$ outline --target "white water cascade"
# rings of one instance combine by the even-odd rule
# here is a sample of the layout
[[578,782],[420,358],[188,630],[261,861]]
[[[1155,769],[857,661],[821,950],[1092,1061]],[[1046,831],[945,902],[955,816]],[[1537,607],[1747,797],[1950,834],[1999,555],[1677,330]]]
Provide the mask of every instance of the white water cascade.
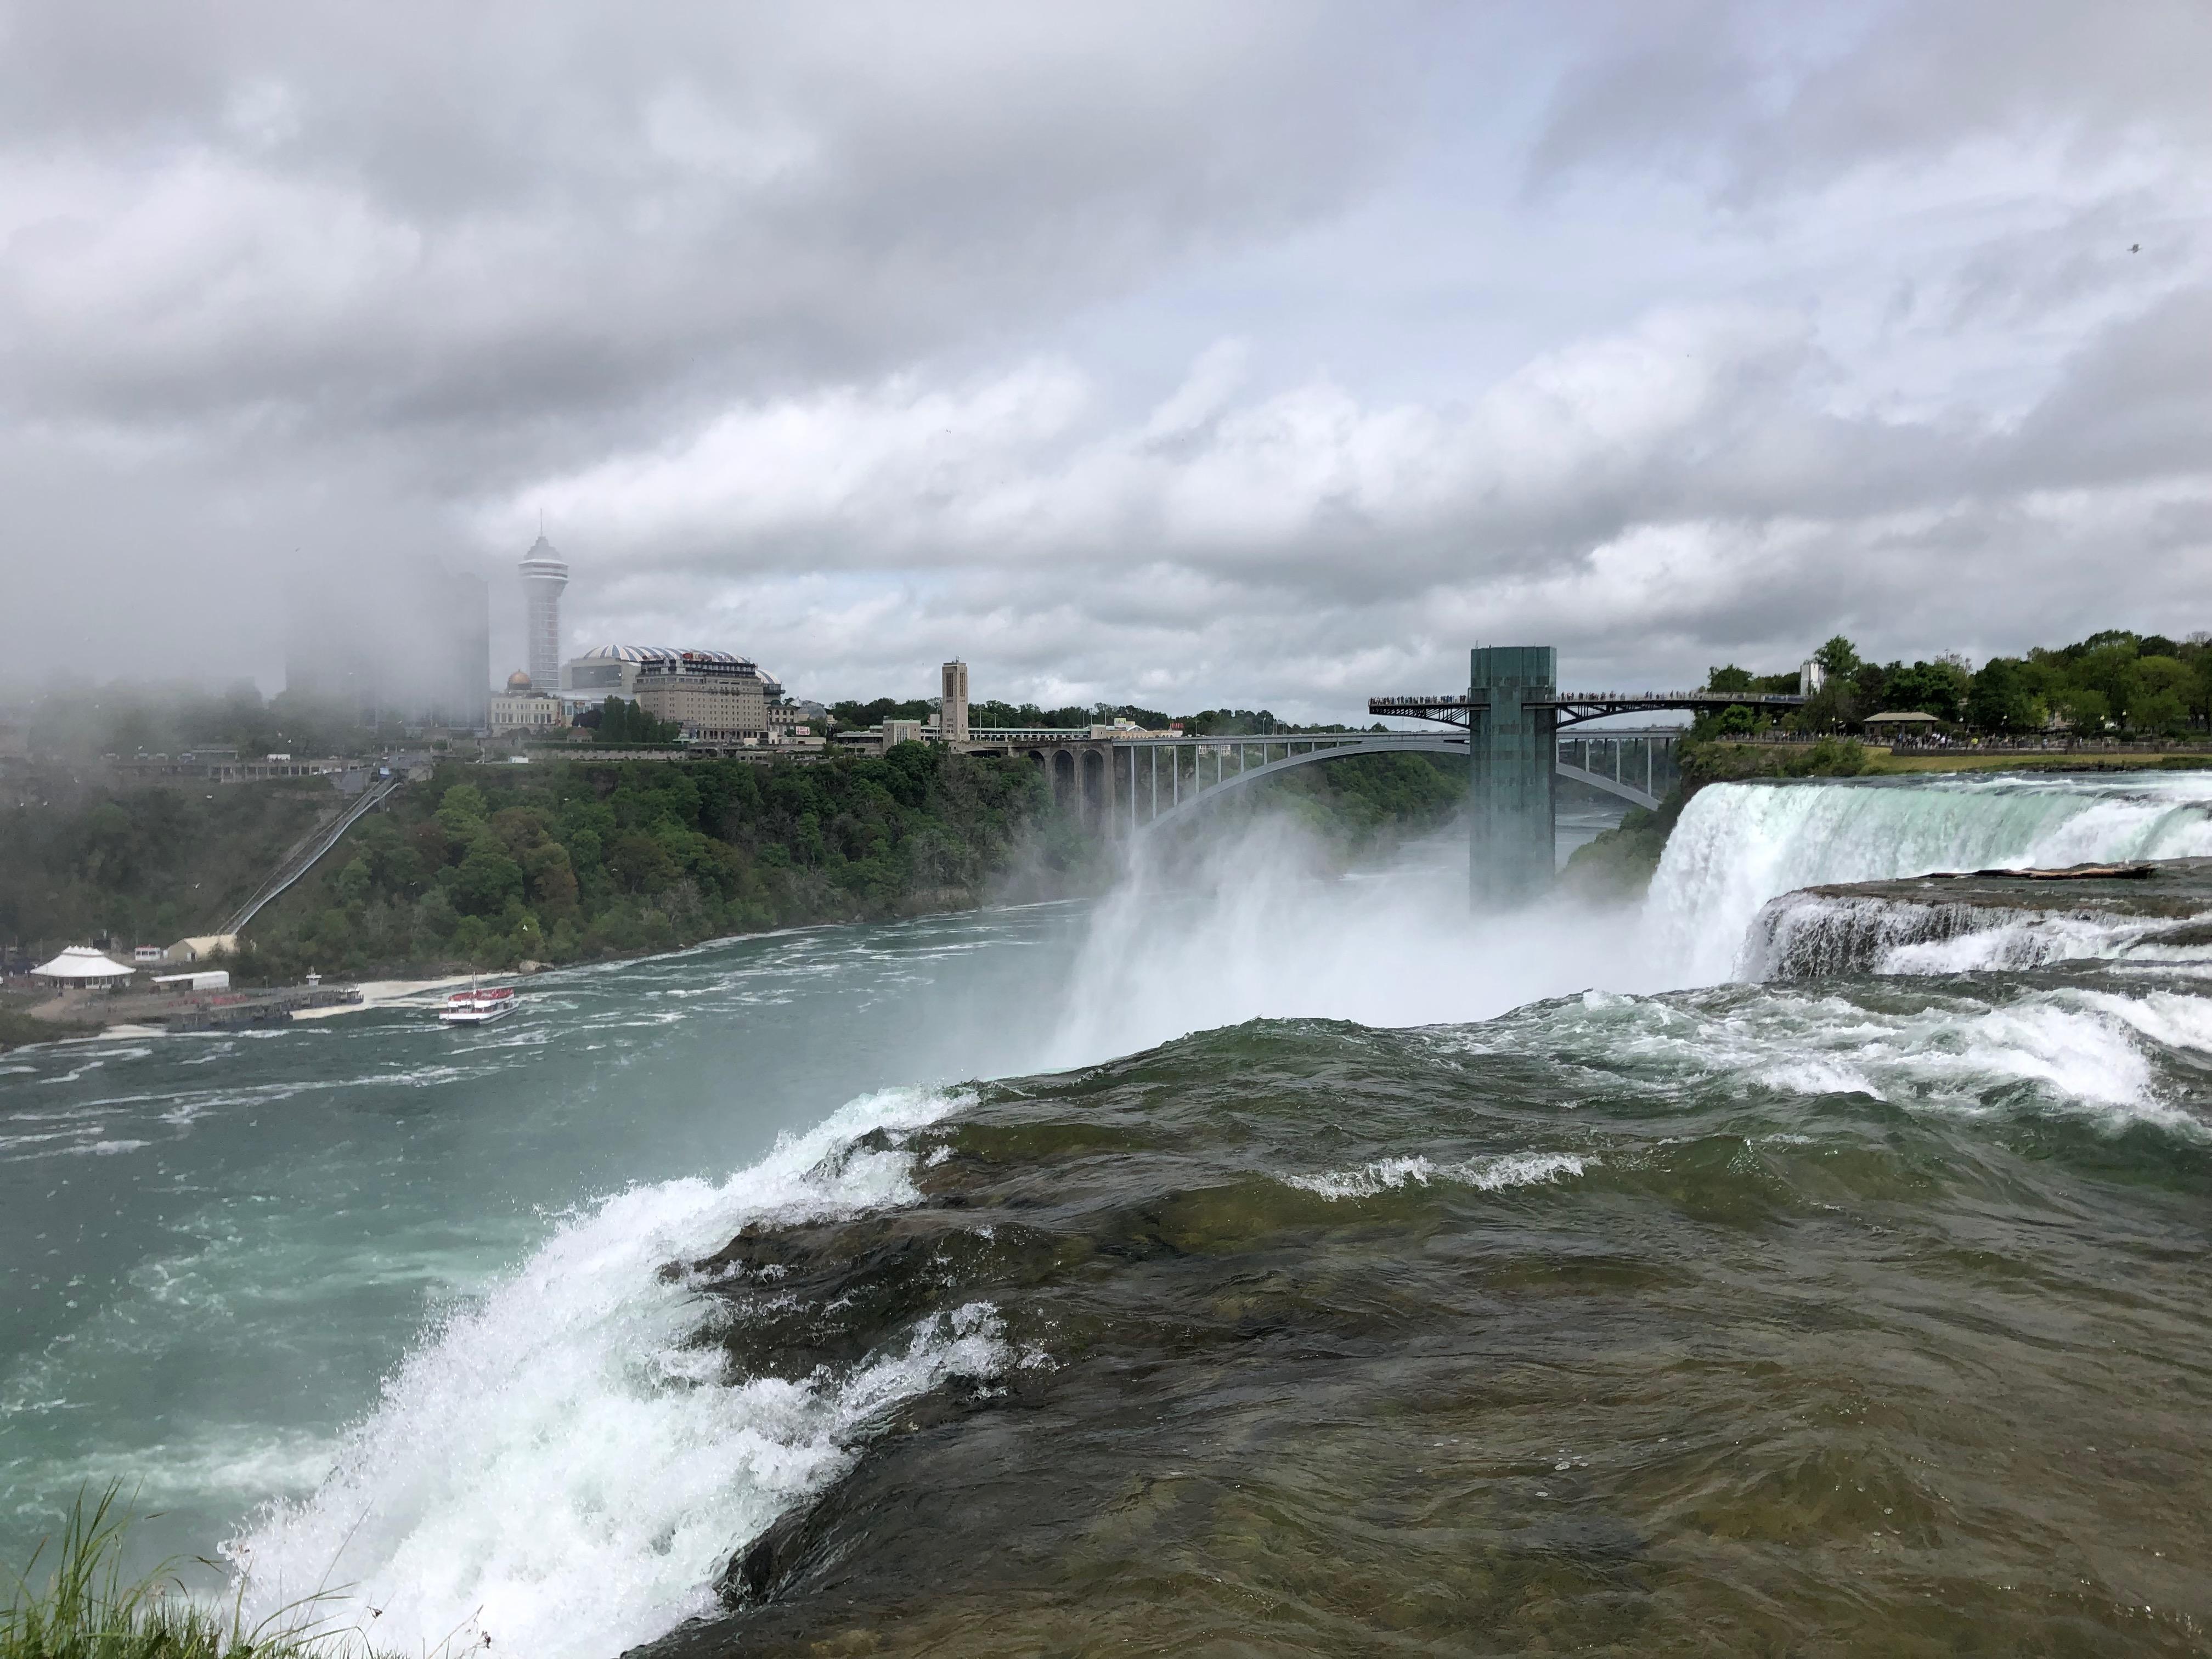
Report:
[[1891,879],[1945,871],[2061,866],[2084,862],[2212,855],[2212,771],[2173,774],[2053,776],[1949,775],[1906,779],[1816,781],[1711,785],[1692,798],[1668,842],[1647,902],[1646,920],[1657,953],[1686,984],[1713,983],[1747,972],[1745,949],[1753,923],[1769,900],[1799,888],[1826,884]]

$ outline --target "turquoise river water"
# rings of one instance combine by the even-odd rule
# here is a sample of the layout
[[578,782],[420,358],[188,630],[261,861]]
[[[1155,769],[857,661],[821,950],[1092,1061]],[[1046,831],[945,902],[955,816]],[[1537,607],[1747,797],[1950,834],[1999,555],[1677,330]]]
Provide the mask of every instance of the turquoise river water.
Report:
[[1929,947],[1889,972],[1764,983],[1745,945],[1766,901],[1812,883],[2018,864],[2212,853],[2212,775],[1716,787],[1692,804],[1647,903],[1470,918],[1452,842],[1335,878],[1278,826],[1129,877],[1108,900],[757,938],[534,978],[514,1019],[456,1034],[413,1008],[349,1014],[260,1034],[71,1042],[0,1055],[0,1547],[19,1562],[81,1488],[118,1479],[146,1512],[133,1547],[269,1613],[304,1595],[392,1652],[494,1650],[562,1659],[781,1653],[2204,1653],[2212,1627],[2212,960],[2079,927],[2017,951]]

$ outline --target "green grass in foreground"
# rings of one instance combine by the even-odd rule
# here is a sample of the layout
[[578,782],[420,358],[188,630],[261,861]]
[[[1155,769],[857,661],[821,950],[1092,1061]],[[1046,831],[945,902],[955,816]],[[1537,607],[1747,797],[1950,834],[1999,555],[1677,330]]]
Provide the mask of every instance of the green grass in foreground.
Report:
[[244,1628],[238,1607],[225,1610],[192,1600],[166,1568],[142,1578],[127,1578],[122,1568],[123,1545],[130,1517],[116,1510],[116,1487],[95,1498],[81,1497],[73,1507],[43,1584],[33,1587],[43,1545],[0,1613],[0,1659],[383,1659],[356,1634],[316,1629],[313,1599],[280,1615],[287,1633]]

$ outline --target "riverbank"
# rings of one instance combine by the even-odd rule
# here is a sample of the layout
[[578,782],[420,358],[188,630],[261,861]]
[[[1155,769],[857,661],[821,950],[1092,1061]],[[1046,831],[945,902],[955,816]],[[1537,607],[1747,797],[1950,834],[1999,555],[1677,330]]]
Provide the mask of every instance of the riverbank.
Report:
[[53,1042],[70,1037],[96,1035],[100,1029],[97,1024],[75,1021],[62,1022],[38,1017],[27,1006],[12,1001],[0,1006],[0,1054],[30,1044]]

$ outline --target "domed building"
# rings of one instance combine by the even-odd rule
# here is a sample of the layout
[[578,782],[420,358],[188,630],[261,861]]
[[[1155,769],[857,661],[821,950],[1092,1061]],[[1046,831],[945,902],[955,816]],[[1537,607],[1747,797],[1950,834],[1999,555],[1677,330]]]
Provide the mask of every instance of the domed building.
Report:
[[495,735],[553,736],[568,723],[560,698],[535,690],[531,673],[519,669],[508,676],[504,692],[493,696],[490,702],[489,730]]

